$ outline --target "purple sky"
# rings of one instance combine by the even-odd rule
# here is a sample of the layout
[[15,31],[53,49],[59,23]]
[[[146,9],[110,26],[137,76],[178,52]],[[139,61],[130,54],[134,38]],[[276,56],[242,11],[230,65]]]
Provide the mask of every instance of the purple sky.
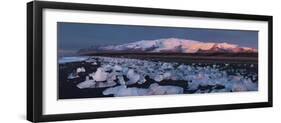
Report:
[[71,23],[57,22],[58,30],[58,37],[59,49],[60,51],[69,52],[76,51],[80,49],[87,48],[97,45],[101,46],[116,44],[121,44],[143,40],[150,40],[166,38],[178,38],[195,40],[203,42],[215,42],[219,43],[224,42],[233,44],[237,44],[241,46],[256,48],[258,47],[258,31],[232,30],[210,29],[188,28],[162,27],[144,26],[134,26],[122,25],[100,24],[91,24],[75,23]]

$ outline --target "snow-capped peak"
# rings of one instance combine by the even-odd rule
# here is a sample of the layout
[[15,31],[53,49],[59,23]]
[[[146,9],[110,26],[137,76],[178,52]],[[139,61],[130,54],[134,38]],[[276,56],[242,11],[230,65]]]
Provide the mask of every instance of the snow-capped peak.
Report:
[[125,44],[117,45],[112,45],[96,48],[97,52],[112,52],[110,51],[119,52],[143,52],[148,53],[146,52],[153,53],[159,53],[163,52],[176,53],[196,53],[201,52],[205,53],[212,52],[257,52],[257,50],[253,48],[245,47],[241,47],[235,44],[231,44],[223,42],[223,43],[206,42],[202,42],[193,40],[174,38],[168,38],[164,39],[148,40],[143,40]]

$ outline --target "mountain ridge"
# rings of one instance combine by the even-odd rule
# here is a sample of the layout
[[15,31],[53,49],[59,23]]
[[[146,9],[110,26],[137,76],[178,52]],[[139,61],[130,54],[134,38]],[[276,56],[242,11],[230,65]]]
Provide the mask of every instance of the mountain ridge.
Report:
[[225,42],[220,43],[208,42],[204,42],[192,40],[175,38],[164,38],[166,39],[146,40],[137,41],[133,42],[124,44],[116,45],[100,46],[92,48],[86,49],[82,49],[78,51],[79,54],[88,53],[101,53],[106,52],[104,53],[110,52],[123,53],[127,52],[134,53],[257,53],[257,49],[248,47],[243,47],[236,44],[225,43]]

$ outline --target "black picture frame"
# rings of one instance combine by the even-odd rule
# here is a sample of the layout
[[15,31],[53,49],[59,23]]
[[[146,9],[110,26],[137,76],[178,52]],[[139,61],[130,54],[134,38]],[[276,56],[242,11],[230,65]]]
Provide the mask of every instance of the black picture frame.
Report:
[[[269,107],[273,107],[272,82],[272,64],[273,54],[272,47],[273,43],[272,39],[273,35],[273,16],[255,15],[241,14],[223,13],[211,12],[191,11],[179,10],[161,9],[151,8],[129,7],[120,6],[98,5],[88,4],[72,3],[54,2],[36,1],[31,2],[27,3],[27,120],[34,122],[55,121],[71,120],[116,117],[159,114],[180,113],[190,112],[209,111],[219,110],[240,109],[250,108]],[[42,60],[43,56],[42,51],[42,34],[43,27],[42,24],[43,13],[42,10],[46,8],[56,9],[75,10],[98,11],[110,12],[127,13],[132,13],[158,15],[181,16],[210,18],[233,19],[247,20],[264,21],[268,22],[268,93],[268,101],[264,102],[252,103],[231,104],[217,105],[197,106],[185,107],[165,108],[151,109],[130,110],[118,111],[111,111],[101,112],[81,113],[61,114],[53,115],[43,115],[43,102],[42,87],[43,89],[42,80],[42,71],[43,73]]]

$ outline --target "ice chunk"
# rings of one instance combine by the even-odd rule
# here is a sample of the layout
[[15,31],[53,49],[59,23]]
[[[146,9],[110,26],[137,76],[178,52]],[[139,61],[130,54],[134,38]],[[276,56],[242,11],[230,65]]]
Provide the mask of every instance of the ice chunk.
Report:
[[80,67],[76,69],[76,73],[85,72],[86,72],[85,68],[84,67]]
[[105,64],[107,65],[103,65],[102,67],[104,71],[110,71],[112,68],[113,67],[109,64]]
[[96,82],[96,86],[94,87],[98,88],[111,87],[116,85],[117,83],[113,81],[109,82]]
[[126,83],[123,76],[117,76],[118,82],[119,84],[123,85],[127,84]]
[[148,93],[150,95],[158,95],[173,94],[182,94],[183,92],[183,88],[175,86],[159,86],[159,84],[155,83],[154,83],[150,85]]
[[253,68],[254,66],[254,64],[251,64],[250,67]]
[[[118,93],[119,89],[121,88],[121,86],[119,86],[115,87],[109,88],[103,91],[103,95],[108,95],[113,94],[113,95],[117,93]],[[125,88],[123,85],[122,87],[124,87]]]
[[141,75],[139,80],[138,83],[138,84],[142,84],[146,82],[146,80],[144,76],[142,75]]
[[79,75],[77,73],[73,72],[69,74],[67,78],[68,79],[74,79],[79,77]]
[[91,65],[97,65],[99,63],[95,62],[92,62]]
[[191,81],[193,82],[189,82],[188,85],[188,90],[197,90],[200,84],[199,82]]
[[119,65],[115,65],[113,69],[115,70],[113,71],[122,71],[122,67]]
[[93,72],[88,75],[88,76],[93,78],[94,81],[95,79],[94,80],[95,74],[95,72]]
[[85,81],[78,84],[77,87],[81,89],[87,88],[91,88],[92,87],[96,84],[94,80],[90,80],[88,76],[87,76]]
[[163,69],[173,69],[173,66],[169,63],[163,63],[161,67]]
[[232,91],[237,92],[243,91],[247,91],[247,87],[243,84],[245,83],[240,82],[236,82],[233,84],[233,88]]
[[163,80],[164,78],[164,76],[162,75],[156,75],[154,78],[155,81],[159,82]]
[[136,73],[135,72],[133,69],[129,69],[128,73],[127,74],[127,78],[130,80],[126,83],[131,84],[133,84],[137,82],[140,78],[140,75]]
[[122,73],[126,75],[128,73],[129,69],[128,67],[124,67],[123,66]]
[[98,82],[94,80],[90,80],[88,75],[87,77],[86,75],[86,79],[85,81],[78,84],[77,87],[81,89],[88,88],[97,88],[110,87],[114,86],[117,84],[113,81],[102,82]]
[[112,72],[108,74],[107,77],[107,82],[115,82],[113,81],[117,79],[116,74],[115,72]]
[[103,68],[99,67],[95,73],[94,77],[95,81],[106,81],[107,79],[107,77],[108,73],[106,72],[105,71]]
[[82,72],[86,72],[85,68],[84,67],[80,67],[76,69],[77,70],[73,72],[68,75],[67,79],[74,79],[79,77],[79,75],[78,74]]
[[147,94],[147,89],[142,89],[134,87],[130,88],[126,88],[125,86],[116,86],[118,87],[109,88],[104,91],[103,92],[104,95],[108,95],[112,94],[116,97],[129,96],[142,96]]
[[237,81],[239,81],[244,77],[239,74],[241,73],[239,73],[235,76],[231,76],[232,80]]
[[166,79],[170,79],[172,74],[170,73],[172,72],[166,72],[163,74],[163,78]]

